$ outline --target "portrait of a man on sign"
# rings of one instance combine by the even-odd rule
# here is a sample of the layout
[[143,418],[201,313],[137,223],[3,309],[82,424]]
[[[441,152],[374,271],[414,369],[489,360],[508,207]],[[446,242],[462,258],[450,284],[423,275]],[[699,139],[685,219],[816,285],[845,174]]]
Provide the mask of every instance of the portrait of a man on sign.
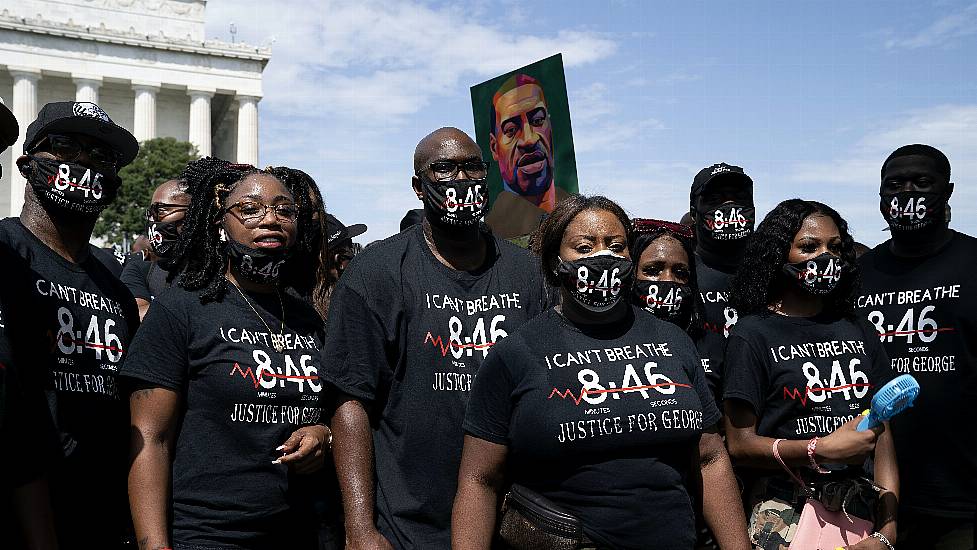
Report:
[[510,238],[528,235],[536,229],[543,217],[553,210],[556,204],[570,194],[577,192],[577,178],[564,71],[561,56],[557,55],[512,71],[471,88],[476,137],[484,158],[492,164],[488,176],[490,208],[485,220],[497,236]]
[[489,138],[492,157],[498,164],[504,189],[522,197],[546,212],[551,212],[556,203],[556,190],[554,186],[553,131],[543,88],[537,80],[525,74],[517,74],[508,79],[496,93],[493,98],[490,118],[494,124]]

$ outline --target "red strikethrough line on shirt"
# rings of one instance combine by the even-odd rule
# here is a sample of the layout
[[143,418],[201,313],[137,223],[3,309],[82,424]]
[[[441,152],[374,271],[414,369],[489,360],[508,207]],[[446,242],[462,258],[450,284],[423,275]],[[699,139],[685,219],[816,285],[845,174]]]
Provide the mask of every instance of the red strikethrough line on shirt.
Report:
[[636,391],[661,387],[670,387],[668,386],[691,388],[688,384],[670,382],[657,384],[616,388],[612,388],[597,390],[590,390],[582,388],[578,398],[569,388],[562,393],[559,389],[554,387],[547,399],[551,399],[555,394],[564,399],[570,398],[578,406],[586,395],[598,395],[604,393],[611,393],[627,391]]
[[783,392],[783,398],[788,400],[788,398],[801,401],[802,405],[806,407],[809,394],[813,391],[827,392],[830,391],[840,391],[848,388],[863,387],[871,388],[873,386],[869,383],[853,383],[835,387],[821,388],[805,386],[803,393],[799,387],[792,390],[785,386]]

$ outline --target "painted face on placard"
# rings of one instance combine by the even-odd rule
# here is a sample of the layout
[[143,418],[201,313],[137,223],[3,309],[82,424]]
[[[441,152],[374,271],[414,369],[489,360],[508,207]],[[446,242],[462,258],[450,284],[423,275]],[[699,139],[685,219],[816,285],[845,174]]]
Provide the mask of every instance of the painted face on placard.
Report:
[[541,87],[533,82],[516,87],[496,98],[493,104],[495,116],[493,131],[490,137],[490,147],[493,157],[498,163],[502,179],[507,189],[521,196],[541,196],[553,186],[553,141],[551,121],[547,104]]

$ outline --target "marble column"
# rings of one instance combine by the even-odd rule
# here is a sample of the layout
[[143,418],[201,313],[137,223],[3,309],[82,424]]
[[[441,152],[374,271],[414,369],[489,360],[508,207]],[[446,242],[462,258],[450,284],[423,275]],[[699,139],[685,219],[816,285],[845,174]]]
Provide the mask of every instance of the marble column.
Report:
[[76,75],[72,75],[72,79],[76,86],[76,92],[75,101],[80,102],[89,102],[98,104],[99,98],[99,90],[102,84],[102,79],[99,77]]
[[237,131],[237,162],[258,166],[258,113],[257,104],[260,98],[254,96],[238,95],[236,98],[238,102]]
[[202,157],[210,156],[212,152],[211,102],[215,90],[203,90],[189,89],[188,94],[190,98],[189,131],[189,141],[196,146],[198,155]]
[[16,165],[16,159],[23,154],[25,132],[29,124],[36,118],[39,108],[37,102],[38,81],[41,77],[41,73],[38,69],[8,67],[13,80],[12,111],[18,122],[20,129],[20,137],[11,150],[12,161],[9,171],[5,170],[4,178],[9,180],[9,210],[7,214],[11,216],[19,216],[23,205],[25,185],[26,181],[20,173]]
[[133,133],[135,137],[140,143],[157,137],[156,122],[156,98],[157,94],[160,89],[160,84],[152,83],[136,83],[134,82],[132,86],[135,94],[134,107],[134,118]]

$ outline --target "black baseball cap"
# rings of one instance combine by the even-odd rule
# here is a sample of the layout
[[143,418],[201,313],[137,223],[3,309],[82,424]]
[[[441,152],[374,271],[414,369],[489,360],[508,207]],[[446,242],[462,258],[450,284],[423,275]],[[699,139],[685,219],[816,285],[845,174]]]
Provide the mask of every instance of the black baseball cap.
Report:
[[751,188],[753,187],[753,181],[744,171],[741,167],[721,162],[704,168],[697,173],[693,180],[690,195],[690,202],[694,209],[696,198],[703,193],[707,185],[715,180],[724,179],[732,179],[743,183]]
[[353,238],[362,234],[367,231],[367,226],[363,224],[354,224],[350,226],[346,226],[334,216],[326,212],[325,216],[327,231],[327,248],[336,244]]
[[114,123],[108,115],[96,103],[67,101],[69,102],[52,102],[43,106],[36,119],[28,126],[24,146],[24,153],[27,154],[47,135],[60,132],[85,135],[99,140],[110,146],[120,154],[120,167],[130,164],[134,160],[139,148],[138,142],[128,130]]
[[0,98],[0,151],[4,150],[10,146],[14,145],[19,135],[19,125],[14,115],[4,104],[2,98]]

